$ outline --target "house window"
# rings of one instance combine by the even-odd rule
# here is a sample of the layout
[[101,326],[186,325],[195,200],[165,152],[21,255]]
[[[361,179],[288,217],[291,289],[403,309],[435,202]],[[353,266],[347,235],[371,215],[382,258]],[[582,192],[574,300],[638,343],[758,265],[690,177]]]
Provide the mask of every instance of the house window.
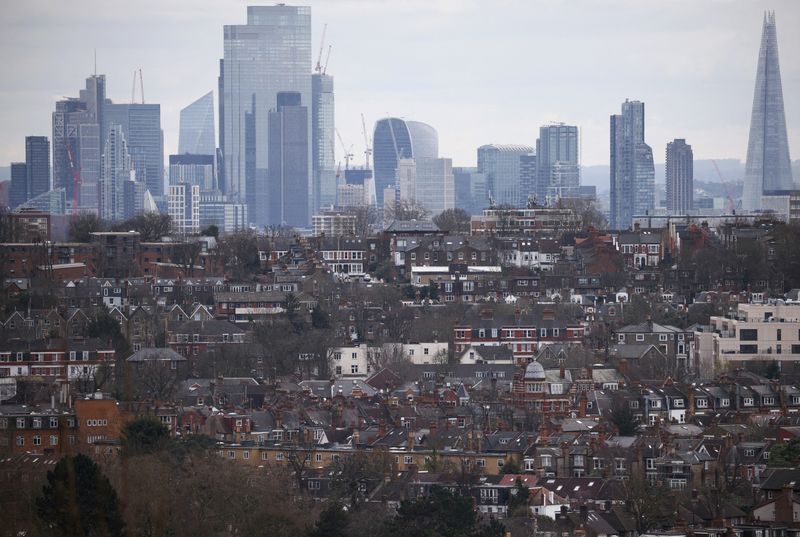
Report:
[[406,455],[405,457],[404,455],[404,464],[409,465],[413,464],[413,456]]
[[58,445],[58,436],[54,435],[51,435],[49,441],[50,439],[50,444],[51,446],[55,446]]
[[36,417],[32,419],[32,422],[33,428],[38,429],[42,427],[42,418]]
[[357,374],[358,372],[358,364],[352,364],[351,367],[351,373],[353,374]]
[[261,460],[264,461],[268,460],[268,452],[264,451],[262,451],[261,454]]
[[41,444],[41,436],[37,435],[35,436],[33,436],[33,445],[36,446],[40,446]]
[[644,341],[644,334],[636,334],[636,340],[637,342],[641,342]]
[[234,450],[230,450],[229,449],[228,454],[229,459],[235,459],[236,457],[236,453]]
[[541,463],[542,467],[550,467],[552,464],[552,456],[550,455],[542,455],[541,458]]
[[16,439],[16,445],[19,446],[24,446],[24,437],[22,436],[17,436]]
[[243,459],[248,460],[250,455],[249,451],[244,451],[243,454]]
[[56,417],[50,417],[49,420],[49,426],[50,428],[54,428],[58,427],[58,418]]

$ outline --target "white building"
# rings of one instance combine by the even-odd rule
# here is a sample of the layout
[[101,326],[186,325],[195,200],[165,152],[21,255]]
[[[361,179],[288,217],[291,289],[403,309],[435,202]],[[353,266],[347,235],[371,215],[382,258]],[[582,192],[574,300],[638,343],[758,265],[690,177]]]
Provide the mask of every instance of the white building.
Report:
[[729,317],[711,316],[710,321],[710,332],[695,332],[695,358],[703,374],[712,374],[735,367],[741,362],[792,362],[800,360],[800,305],[789,305],[782,303],[768,304],[740,304],[736,312]]
[[199,233],[200,229],[200,186],[183,183],[169,186],[168,201],[168,213],[171,218],[174,231],[178,234],[183,235],[191,235]]
[[355,214],[338,211],[326,211],[312,216],[313,234],[316,236],[339,237],[337,236],[355,235],[357,218]]
[[370,347],[366,345],[354,345],[350,346],[333,347],[328,353],[329,359],[329,367],[332,375],[336,378],[366,378],[376,370],[376,366],[381,356],[381,349],[376,347]]
[[417,364],[436,364],[447,363],[448,359],[449,347],[448,342],[436,342],[402,343],[388,343],[384,344],[382,350],[383,356],[388,360],[408,360],[412,363]]

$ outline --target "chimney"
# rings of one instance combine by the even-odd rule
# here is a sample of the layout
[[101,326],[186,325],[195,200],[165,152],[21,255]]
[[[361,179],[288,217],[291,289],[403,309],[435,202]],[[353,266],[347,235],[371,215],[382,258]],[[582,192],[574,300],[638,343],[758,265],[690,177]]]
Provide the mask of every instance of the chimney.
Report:
[[555,314],[554,310],[550,308],[546,308],[543,312],[543,320],[548,321],[553,321],[555,316]]
[[415,432],[411,429],[408,431],[406,449],[409,451],[413,451],[413,450],[415,446]]
[[385,419],[381,418],[379,421],[379,425],[378,436],[379,438],[383,438],[386,434],[386,426]]
[[793,491],[795,482],[789,482],[791,483],[784,484],[781,491],[775,501],[775,523],[793,524],[795,521],[793,517]]
[[277,410],[275,416],[275,427],[278,429],[282,428],[283,425],[282,412],[281,410]]
[[623,375],[627,375],[628,367],[628,363],[627,359],[624,359],[624,358],[619,360],[618,365],[617,367],[620,374]]
[[588,399],[586,391],[582,391],[579,397],[579,412],[578,417],[582,418],[586,417]]
[[559,375],[561,379],[565,379],[565,367],[563,363],[560,366],[560,368]]

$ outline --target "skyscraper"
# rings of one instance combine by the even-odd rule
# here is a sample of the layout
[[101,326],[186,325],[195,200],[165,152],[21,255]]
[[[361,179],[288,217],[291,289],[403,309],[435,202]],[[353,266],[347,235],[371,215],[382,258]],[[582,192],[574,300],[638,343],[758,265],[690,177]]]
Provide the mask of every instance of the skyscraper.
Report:
[[686,143],[685,139],[676,139],[666,145],[666,195],[667,209],[670,214],[686,214],[693,209],[693,154],[691,146]]
[[27,199],[33,198],[51,190],[50,177],[50,147],[48,138],[45,136],[29,136],[25,138],[26,158],[26,169]]
[[125,137],[121,126],[113,123],[109,129],[102,157],[102,171],[100,183],[100,201],[99,214],[102,220],[117,221],[125,218],[125,203],[124,196],[125,182],[131,180],[132,164]]
[[14,162],[10,164],[10,176],[9,205],[12,210],[26,202],[29,198],[28,194],[27,175],[27,170],[26,163],[22,162]]
[[213,98],[213,92],[209,92],[204,95],[180,111],[179,146],[179,154],[214,155],[216,147],[215,142]]
[[753,211],[761,208],[761,197],[764,191],[789,190],[793,188],[793,182],[789,151],[779,64],[775,17],[773,13],[766,13],[764,17],[756,77],[748,147],[742,205],[743,209]]
[[334,159],[334,109],[333,76],[321,73],[314,73],[312,77],[312,134],[311,138],[313,170],[313,208],[315,212],[322,207],[329,207],[336,203],[337,186]]
[[78,197],[79,208],[83,210],[97,211],[99,199],[100,160],[105,136],[104,131],[105,75],[92,75],[86,79],[86,88],[81,90],[78,98],[67,98],[57,102],[55,111],[52,116],[53,188],[65,187],[68,200],[73,200],[74,171],[80,177],[80,184]]
[[578,127],[561,123],[556,123],[540,127],[540,133],[537,142],[537,171],[536,192],[537,200],[541,203],[556,201],[560,198],[571,198],[578,197],[580,186],[579,134]]
[[610,119],[610,224],[613,229],[626,229],[631,226],[633,214],[646,215],[655,208],[655,195],[654,166],[651,148],[644,142],[645,128],[645,119],[644,102],[626,100],[621,107],[622,115],[612,115]]
[[510,205],[516,207],[520,206],[521,179],[520,174],[521,156],[535,153],[533,147],[521,145],[496,145],[492,144],[479,147],[477,153],[478,172],[486,175],[489,195],[497,204]]
[[526,206],[530,198],[536,197],[539,202],[543,203],[544,199],[538,196],[536,192],[537,178],[537,155],[533,153],[529,153],[520,156],[520,189],[518,206],[522,207]]
[[[269,163],[268,113],[276,107],[278,91],[299,91],[302,103],[311,103],[311,8],[279,4],[272,6],[247,6],[247,25],[225,25],[224,30],[224,59],[221,65],[221,138],[224,166],[224,184],[229,197],[255,204],[255,198],[248,194],[248,190],[266,186]],[[260,225],[266,224],[263,204],[259,207],[250,206],[249,213],[251,220]],[[306,168],[311,170],[311,147],[307,143]],[[311,118],[307,117],[307,133],[311,128]]]
[[375,187],[378,205],[382,206],[384,202],[384,193],[386,188],[395,186],[395,173],[399,159],[424,158],[438,159],[438,134],[434,128],[424,123],[396,118],[385,118],[376,122],[373,138],[373,155]]
[[113,124],[121,126],[131,158],[133,168],[137,174],[137,181],[143,182],[152,195],[158,198],[164,196],[164,181],[163,174],[164,166],[163,143],[163,134],[161,126],[160,104],[114,104],[107,102],[104,108],[104,132],[109,133]]
[[477,171],[477,167],[453,167],[455,198],[455,206],[464,210],[471,214],[480,214],[482,210],[488,207],[488,200],[486,175]]
[[178,154],[180,155],[169,155],[169,181],[170,185],[186,183],[200,186],[201,191],[208,191],[217,189],[215,178],[214,156],[210,154]]
[[286,225],[294,227],[307,227],[310,223],[310,175],[308,155],[309,144],[308,119],[308,108],[302,105],[300,92],[278,92],[277,97],[277,107],[269,112],[268,120],[269,134],[269,160],[268,183],[264,185],[256,184],[256,221],[276,225]]

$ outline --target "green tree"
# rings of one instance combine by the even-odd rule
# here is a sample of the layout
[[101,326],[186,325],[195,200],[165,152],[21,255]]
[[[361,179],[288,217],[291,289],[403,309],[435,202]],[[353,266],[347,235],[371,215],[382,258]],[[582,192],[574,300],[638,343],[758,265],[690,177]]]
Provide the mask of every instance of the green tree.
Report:
[[327,508],[322,511],[315,525],[308,534],[309,537],[348,537],[349,533],[347,527],[349,520],[349,515],[338,502],[333,501],[329,504]]
[[122,431],[122,442],[125,455],[130,456],[134,456],[150,454],[163,450],[168,446],[169,440],[169,431],[161,422],[152,417],[141,417],[128,422],[124,427]]
[[631,436],[635,435],[639,427],[639,423],[631,409],[627,400],[623,396],[613,398],[610,420],[615,425],[618,430],[619,435],[624,436]]
[[774,444],[770,451],[769,466],[776,467],[795,468],[800,467],[800,439],[794,437],[792,440]]
[[99,467],[88,456],[80,455],[63,457],[47,475],[47,483],[43,488],[42,495],[36,499],[37,514],[45,528],[46,533],[66,537],[82,537],[107,536],[112,537],[125,535],[125,526],[121,514],[117,493]]

